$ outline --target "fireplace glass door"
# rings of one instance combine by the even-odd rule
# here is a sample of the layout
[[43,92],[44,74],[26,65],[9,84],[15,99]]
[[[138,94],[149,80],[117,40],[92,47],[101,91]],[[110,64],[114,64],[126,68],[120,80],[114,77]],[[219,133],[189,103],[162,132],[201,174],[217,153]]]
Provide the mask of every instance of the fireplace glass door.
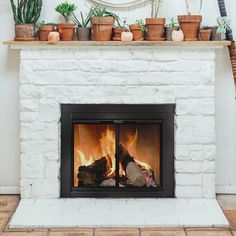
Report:
[[97,188],[114,188],[118,189],[125,188],[147,188],[147,189],[160,187],[161,183],[161,122],[128,122],[124,121],[102,122],[96,121],[96,123],[73,123],[73,187],[79,189],[88,188],[86,189]]

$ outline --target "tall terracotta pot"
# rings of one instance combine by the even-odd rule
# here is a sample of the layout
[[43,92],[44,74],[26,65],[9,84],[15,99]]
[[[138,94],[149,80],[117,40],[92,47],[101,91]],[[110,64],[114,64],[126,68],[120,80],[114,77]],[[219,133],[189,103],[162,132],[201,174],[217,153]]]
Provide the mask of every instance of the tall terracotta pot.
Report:
[[197,41],[198,39],[198,35],[200,27],[201,22],[202,20],[202,16],[200,15],[180,15],[182,16],[178,16],[178,20],[180,25],[180,27],[184,34],[184,40],[187,41]]
[[114,23],[114,17],[92,17],[91,19],[93,35],[95,41],[110,41],[112,37],[112,31]]
[[39,32],[39,40],[42,41],[48,41],[48,37],[49,33],[54,31],[54,25],[44,25],[40,27]]
[[14,40],[17,41],[34,41],[36,39],[35,34],[35,25],[33,24],[16,24],[15,27],[15,36]]
[[60,34],[60,40],[63,41],[73,41],[74,37],[75,28],[75,24],[73,23],[59,23],[58,26],[58,31]]
[[129,26],[130,30],[133,34],[133,40],[136,41],[140,41],[144,40],[144,32],[142,31],[142,27],[139,25],[134,24]]
[[147,29],[146,36],[146,40],[155,41],[161,41],[165,40],[165,36],[164,38],[165,32],[164,26],[165,24],[165,18],[146,18],[146,31]]

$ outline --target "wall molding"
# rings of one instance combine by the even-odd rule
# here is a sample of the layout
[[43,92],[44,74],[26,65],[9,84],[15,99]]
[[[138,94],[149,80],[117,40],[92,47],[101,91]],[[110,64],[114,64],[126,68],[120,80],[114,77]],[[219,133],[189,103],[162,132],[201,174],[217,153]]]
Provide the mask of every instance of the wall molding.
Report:
[[0,184],[0,194],[19,194],[20,192],[20,187],[18,186],[1,186]]

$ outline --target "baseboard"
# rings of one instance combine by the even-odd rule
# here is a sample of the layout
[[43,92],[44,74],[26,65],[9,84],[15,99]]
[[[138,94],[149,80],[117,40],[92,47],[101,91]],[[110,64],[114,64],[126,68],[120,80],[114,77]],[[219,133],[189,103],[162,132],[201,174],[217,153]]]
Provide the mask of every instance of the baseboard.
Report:
[[18,186],[0,186],[0,194],[19,194],[20,192],[20,187]]
[[236,194],[236,186],[216,186],[216,193],[219,194]]

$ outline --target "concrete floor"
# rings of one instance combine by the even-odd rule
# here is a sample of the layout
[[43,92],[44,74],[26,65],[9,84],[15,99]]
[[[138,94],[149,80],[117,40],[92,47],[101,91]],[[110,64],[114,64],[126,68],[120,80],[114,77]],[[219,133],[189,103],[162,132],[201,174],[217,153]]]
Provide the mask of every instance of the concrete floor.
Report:
[[140,229],[136,228],[130,229],[131,228],[103,229],[80,229],[76,228],[72,229],[34,229],[8,230],[8,223],[18,204],[20,197],[16,195],[0,195],[0,236],[66,236],[130,236],[232,236],[236,236],[236,195],[221,195],[217,197],[218,201],[220,204],[227,218],[231,225],[230,228],[158,228]]

